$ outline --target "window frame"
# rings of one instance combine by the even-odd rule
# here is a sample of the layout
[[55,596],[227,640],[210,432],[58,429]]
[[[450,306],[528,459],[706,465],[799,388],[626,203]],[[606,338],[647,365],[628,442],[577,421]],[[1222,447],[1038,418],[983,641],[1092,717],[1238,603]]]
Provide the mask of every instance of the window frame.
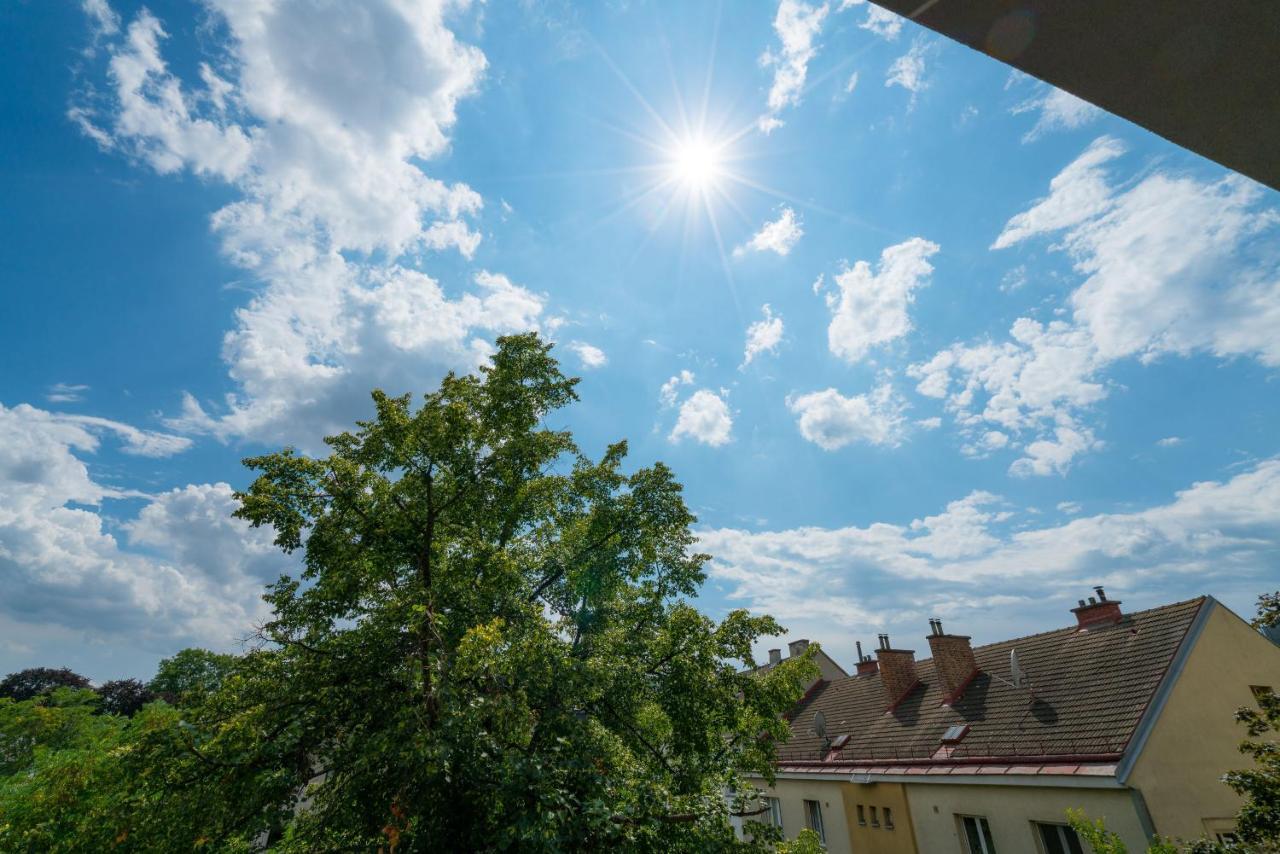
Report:
[[1057,831],[1062,854],[1085,854],[1086,849],[1083,842],[1073,828],[1068,823],[1049,821],[1036,821],[1032,821],[1034,835],[1040,854],[1051,854],[1045,835],[1045,830],[1051,828]]
[[782,806],[780,798],[772,796],[762,796],[767,810],[766,814],[768,823],[772,826],[781,829],[783,828],[783,819]]
[[826,844],[825,830],[820,800],[803,799],[806,826],[810,829],[815,831],[824,845]]
[[[955,817],[960,834],[964,854],[997,854],[997,849],[994,842],[994,836],[990,828],[990,824],[986,816],[956,813]],[[970,837],[965,822],[972,821],[975,829],[975,834],[978,838],[980,850],[975,851],[970,841]]]

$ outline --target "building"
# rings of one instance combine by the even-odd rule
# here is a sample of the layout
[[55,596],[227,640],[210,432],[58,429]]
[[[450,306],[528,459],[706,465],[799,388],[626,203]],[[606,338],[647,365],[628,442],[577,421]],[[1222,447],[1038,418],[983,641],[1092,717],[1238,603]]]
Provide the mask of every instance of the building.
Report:
[[792,738],[780,751],[776,785],[767,788],[767,813],[790,839],[807,826],[819,831],[833,854],[846,852],[994,854],[1074,854],[1083,848],[1066,823],[1066,809],[1079,808],[1120,835],[1132,851],[1142,851],[1153,836],[1229,838],[1240,801],[1220,780],[1223,773],[1248,761],[1236,749],[1245,732],[1234,722],[1234,710],[1254,702],[1256,692],[1280,688],[1280,649],[1210,596],[1128,614],[1100,588],[1072,610],[1076,621],[1070,627],[974,648],[967,636],[949,633],[934,619],[926,638],[931,657],[917,662],[914,650],[896,646],[883,634],[874,657],[860,655],[855,675],[818,679],[790,715]]

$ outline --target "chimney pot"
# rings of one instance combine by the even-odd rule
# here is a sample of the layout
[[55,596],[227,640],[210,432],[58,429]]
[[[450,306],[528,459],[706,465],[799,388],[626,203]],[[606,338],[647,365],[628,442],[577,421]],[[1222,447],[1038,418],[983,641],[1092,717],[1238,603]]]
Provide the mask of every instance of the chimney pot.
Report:
[[927,637],[931,650],[935,671],[945,695],[944,703],[950,704],[956,700],[978,671],[969,636],[946,634],[941,631],[941,624],[938,620],[936,628],[939,630]]
[[788,644],[789,653],[791,657],[796,657],[803,654],[809,645],[809,639],[799,639]]
[[1094,587],[1099,594],[1099,598],[1090,597],[1087,603],[1082,600],[1077,608],[1071,609],[1078,619],[1078,629],[1088,629],[1102,627],[1119,623],[1123,617],[1123,613],[1120,607],[1122,603],[1118,600],[1107,599],[1101,587]]
[[769,659],[769,664],[774,665],[779,664],[782,660],[781,649],[772,649],[768,651]]
[[1107,601],[1107,599],[1103,587],[1099,585],[1094,587],[1097,597],[1099,601],[1103,602]]

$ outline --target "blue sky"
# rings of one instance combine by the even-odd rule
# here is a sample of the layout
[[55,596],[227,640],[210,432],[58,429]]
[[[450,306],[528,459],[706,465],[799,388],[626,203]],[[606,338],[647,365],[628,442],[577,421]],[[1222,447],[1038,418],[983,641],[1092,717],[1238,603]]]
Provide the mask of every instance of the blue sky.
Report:
[[712,561],[702,607],[765,609],[848,664],[854,641],[888,631],[899,645],[919,644],[931,615],[983,642],[1068,624],[1071,604],[1097,582],[1135,608],[1211,593],[1242,613],[1280,577],[1280,395],[1280,209],[1274,192],[866,3],[481,3],[396,0],[372,2],[11,2],[0,9],[0,149],[4,358],[0,362],[0,669],[65,664],[98,679],[149,674],[158,658],[190,643],[231,649],[261,615],[260,586],[291,566],[260,533],[228,519],[244,456],[288,443],[317,450],[319,438],[367,415],[369,389],[424,392],[448,369],[474,369],[501,333],[538,328],[582,379],[582,402],[564,417],[590,452],[625,436],[636,465],[662,458],[682,479]]

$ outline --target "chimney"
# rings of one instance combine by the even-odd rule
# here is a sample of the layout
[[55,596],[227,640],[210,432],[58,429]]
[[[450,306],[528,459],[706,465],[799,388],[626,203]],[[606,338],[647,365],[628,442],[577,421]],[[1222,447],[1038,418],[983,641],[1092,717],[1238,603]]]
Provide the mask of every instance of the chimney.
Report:
[[1096,597],[1090,596],[1087,603],[1084,599],[1079,600],[1078,607],[1071,609],[1078,619],[1078,629],[1083,630],[1099,628],[1116,624],[1121,621],[1123,614],[1120,608],[1121,602],[1117,600],[1109,600],[1106,596],[1102,586],[1094,586]]
[[936,673],[945,695],[943,703],[948,705],[959,698],[964,689],[978,672],[976,663],[970,642],[970,637],[944,633],[940,619],[933,618],[929,621],[931,631],[927,639],[930,646]]
[[876,651],[877,661],[882,684],[890,709],[896,706],[918,683],[913,650],[904,650],[891,648],[887,634],[880,634],[879,639],[879,647]]
[[878,667],[877,663],[871,656],[863,654],[860,641],[855,643],[857,651],[856,676],[862,676],[873,675],[878,672]]
[[789,653],[790,657],[796,657],[801,655],[805,652],[809,645],[809,640],[805,639],[800,639],[788,643]]
[[778,664],[782,661],[781,650],[779,649],[772,649],[768,651],[770,665],[774,665]]

